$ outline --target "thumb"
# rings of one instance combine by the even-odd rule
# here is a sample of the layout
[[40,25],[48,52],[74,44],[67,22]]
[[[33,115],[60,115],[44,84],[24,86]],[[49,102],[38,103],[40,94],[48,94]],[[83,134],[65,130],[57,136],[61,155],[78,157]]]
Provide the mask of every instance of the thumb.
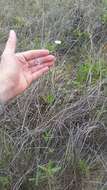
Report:
[[10,32],[8,40],[5,47],[4,53],[15,53],[16,47],[16,40],[17,42],[16,33],[12,30],[10,30]]

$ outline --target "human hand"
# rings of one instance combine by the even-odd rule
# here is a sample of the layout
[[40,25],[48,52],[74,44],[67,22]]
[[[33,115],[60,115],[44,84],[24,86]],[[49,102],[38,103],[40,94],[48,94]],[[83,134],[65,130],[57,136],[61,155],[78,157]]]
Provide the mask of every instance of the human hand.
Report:
[[14,31],[10,31],[10,33],[8,41],[7,41],[5,49],[1,57],[0,70],[0,100],[1,102],[5,102],[18,95],[28,88],[33,81],[37,79],[49,70],[50,67],[53,66],[54,62],[55,62],[55,58],[53,55],[49,55],[49,51],[47,50],[32,50],[20,53],[15,53],[16,47],[16,35]]

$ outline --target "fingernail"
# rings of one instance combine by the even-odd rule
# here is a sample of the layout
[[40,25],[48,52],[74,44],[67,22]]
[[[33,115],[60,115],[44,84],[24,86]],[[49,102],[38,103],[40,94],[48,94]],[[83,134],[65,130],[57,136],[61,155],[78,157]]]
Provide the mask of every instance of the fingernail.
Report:
[[15,34],[14,30],[10,30],[9,36],[11,37],[12,36]]

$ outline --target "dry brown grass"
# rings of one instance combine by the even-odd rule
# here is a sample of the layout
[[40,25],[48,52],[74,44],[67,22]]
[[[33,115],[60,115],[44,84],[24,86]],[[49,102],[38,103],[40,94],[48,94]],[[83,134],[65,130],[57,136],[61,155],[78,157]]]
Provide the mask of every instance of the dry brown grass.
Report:
[[[5,178],[0,178],[1,190],[32,190],[36,189],[57,190],[103,190],[106,188],[107,152],[106,143],[107,145],[107,131],[106,127],[107,123],[106,115],[107,103],[107,98],[102,89],[101,78],[93,84],[87,83],[84,84],[85,88],[72,85],[72,80],[75,80],[78,67],[78,63],[82,64],[87,57],[92,56],[96,60],[100,58],[101,54],[101,47],[104,42],[104,38],[100,37],[94,32],[98,25],[98,21],[103,8],[102,4],[93,0],[89,1],[67,0],[44,1],[34,0],[8,0],[6,1],[0,0],[0,48],[1,54],[5,44],[9,30],[13,29],[17,32],[18,40],[18,46],[17,51],[38,48],[49,47],[57,57],[56,67],[52,69],[47,76],[33,83],[31,87],[22,95],[18,97],[5,106],[5,111],[0,117],[0,176]],[[60,170],[54,174],[45,173],[45,180],[42,180],[43,170],[41,175],[40,165],[48,167],[50,160],[54,165],[54,169],[60,167]],[[81,33],[77,33],[77,37],[72,33],[78,29],[89,33],[88,40],[83,43],[80,38]],[[61,47],[57,47],[57,51],[53,48],[56,38],[62,41]],[[100,40],[96,48],[96,39]],[[2,187],[5,182],[8,187]],[[29,180],[33,177],[33,182]],[[51,167],[50,172],[53,172]]]

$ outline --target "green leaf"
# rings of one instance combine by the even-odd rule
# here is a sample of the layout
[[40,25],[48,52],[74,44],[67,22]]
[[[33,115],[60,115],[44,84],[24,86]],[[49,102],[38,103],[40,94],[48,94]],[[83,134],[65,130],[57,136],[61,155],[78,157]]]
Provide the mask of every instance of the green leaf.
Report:
[[53,94],[48,94],[47,96],[43,97],[44,101],[49,104],[52,104],[54,102],[55,98]]

